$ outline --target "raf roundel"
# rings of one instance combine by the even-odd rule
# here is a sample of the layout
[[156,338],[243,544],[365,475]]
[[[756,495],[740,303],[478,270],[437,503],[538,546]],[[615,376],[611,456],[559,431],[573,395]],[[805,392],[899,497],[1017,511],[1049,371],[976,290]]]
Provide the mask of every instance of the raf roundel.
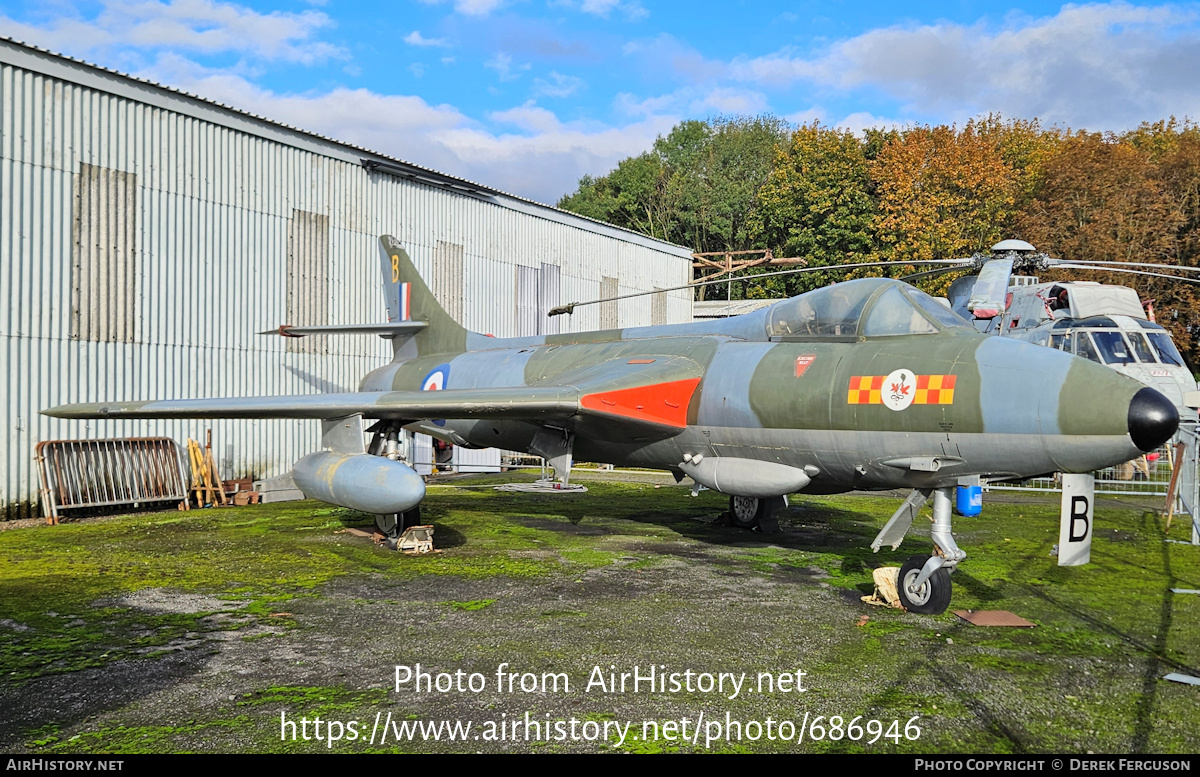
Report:
[[421,391],[433,391],[445,389],[450,368],[448,364],[442,364],[431,371],[424,379],[421,386]]

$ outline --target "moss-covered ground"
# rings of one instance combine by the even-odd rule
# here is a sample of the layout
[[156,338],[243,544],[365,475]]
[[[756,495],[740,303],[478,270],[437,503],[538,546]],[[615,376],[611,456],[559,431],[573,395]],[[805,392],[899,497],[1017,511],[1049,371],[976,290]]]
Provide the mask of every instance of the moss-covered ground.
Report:
[[[954,577],[953,609],[1007,609],[1038,624],[1034,629],[978,628],[947,614],[921,616],[863,605],[874,566],[898,564],[930,547],[923,519],[899,550],[871,554],[869,542],[899,503],[893,496],[795,497],[776,535],[741,531],[712,520],[726,507],[722,496],[651,483],[590,482],[587,494],[537,495],[493,491],[481,478],[431,488],[423,509],[441,553],[417,557],[391,553],[342,530],[370,525],[371,517],[314,502],[116,517],[0,532],[0,749],[44,753],[224,751],[642,751],[1195,752],[1200,748],[1200,687],[1162,681],[1167,672],[1200,675],[1200,596],[1169,591],[1200,588],[1200,548],[1167,540],[1189,539],[1179,521],[1168,537],[1150,504],[1100,500],[1091,565],[1069,569],[1056,566],[1057,504],[989,499],[980,518],[955,518],[955,536],[969,557]],[[608,676],[654,666],[667,671],[747,674],[741,693],[607,688]],[[603,724],[634,721],[631,735],[641,735],[643,721],[695,720],[743,722],[742,737],[696,740],[620,738]],[[482,690],[395,690],[398,665],[433,673],[480,673]],[[443,720],[473,724],[467,741],[368,737],[376,722],[398,728]],[[752,738],[748,722],[804,721],[827,731],[821,741]],[[488,738],[485,726],[526,717],[579,738]],[[318,717],[346,725],[340,742],[291,739],[288,724]],[[806,691],[757,688],[758,673],[794,673],[803,670]],[[833,738],[829,717],[858,720],[862,735]],[[497,668],[506,663],[514,687],[497,688]],[[920,738],[905,738],[905,725],[915,717]],[[587,685],[597,666],[607,685]],[[564,673],[570,689],[546,684]]]

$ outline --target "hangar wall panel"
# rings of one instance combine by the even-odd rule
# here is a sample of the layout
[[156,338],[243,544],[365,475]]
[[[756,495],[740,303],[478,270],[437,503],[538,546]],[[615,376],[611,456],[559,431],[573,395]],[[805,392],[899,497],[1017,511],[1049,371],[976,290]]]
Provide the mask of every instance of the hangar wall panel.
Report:
[[[274,477],[319,444],[319,424],[300,421],[67,421],[39,416],[38,410],[66,402],[291,394],[354,390],[361,376],[390,359],[390,346],[378,338],[337,337],[295,352],[287,339],[254,334],[302,318],[335,324],[381,321],[384,317],[377,250],[378,235],[391,233],[403,242],[419,269],[471,330],[511,337],[532,326],[580,332],[600,328],[602,311],[622,327],[652,323],[649,296],[615,306],[586,306],[549,324],[518,313],[518,278],[529,272],[531,309],[596,298],[607,290],[640,291],[683,284],[691,279],[688,252],[505,195],[475,193],[363,169],[366,152],[38,50],[0,40],[0,360],[7,377],[0,386],[0,519],[36,514],[35,444],[50,439],[162,435],[198,439],[210,427],[221,465],[236,476]],[[666,321],[691,321],[691,295],[684,291],[667,293]]]
[[[289,225],[287,284],[287,325],[328,326],[330,297],[329,216],[294,209]],[[312,336],[303,338],[287,338],[286,349],[294,353],[328,353],[328,336]]]
[[74,177],[71,305],[70,338],[100,341],[134,342],[137,319],[136,271],[137,183],[134,175],[81,163],[79,173]]

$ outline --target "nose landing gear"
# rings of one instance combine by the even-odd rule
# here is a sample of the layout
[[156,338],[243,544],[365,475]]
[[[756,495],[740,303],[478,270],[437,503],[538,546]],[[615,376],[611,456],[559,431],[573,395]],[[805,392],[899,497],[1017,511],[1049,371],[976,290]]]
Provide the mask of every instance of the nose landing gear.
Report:
[[873,542],[871,547],[877,552],[883,544],[891,544],[893,549],[899,546],[918,511],[932,493],[934,500],[933,508],[934,520],[931,535],[936,551],[935,555],[910,557],[899,572],[898,586],[901,603],[907,611],[925,614],[940,614],[948,608],[952,591],[950,575],[967,556],[954,541],[951,528],[951,486],[935,489],[915,489],[887,523]]

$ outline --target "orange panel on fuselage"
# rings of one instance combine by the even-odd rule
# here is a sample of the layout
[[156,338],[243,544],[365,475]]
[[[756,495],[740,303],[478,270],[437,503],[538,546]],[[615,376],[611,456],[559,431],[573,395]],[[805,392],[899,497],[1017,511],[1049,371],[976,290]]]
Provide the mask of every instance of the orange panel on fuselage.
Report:
[[682,380],[585,395],[580,402],[584,408],[603,413],[682,428],[686,426],[687,409],[700,378]]

